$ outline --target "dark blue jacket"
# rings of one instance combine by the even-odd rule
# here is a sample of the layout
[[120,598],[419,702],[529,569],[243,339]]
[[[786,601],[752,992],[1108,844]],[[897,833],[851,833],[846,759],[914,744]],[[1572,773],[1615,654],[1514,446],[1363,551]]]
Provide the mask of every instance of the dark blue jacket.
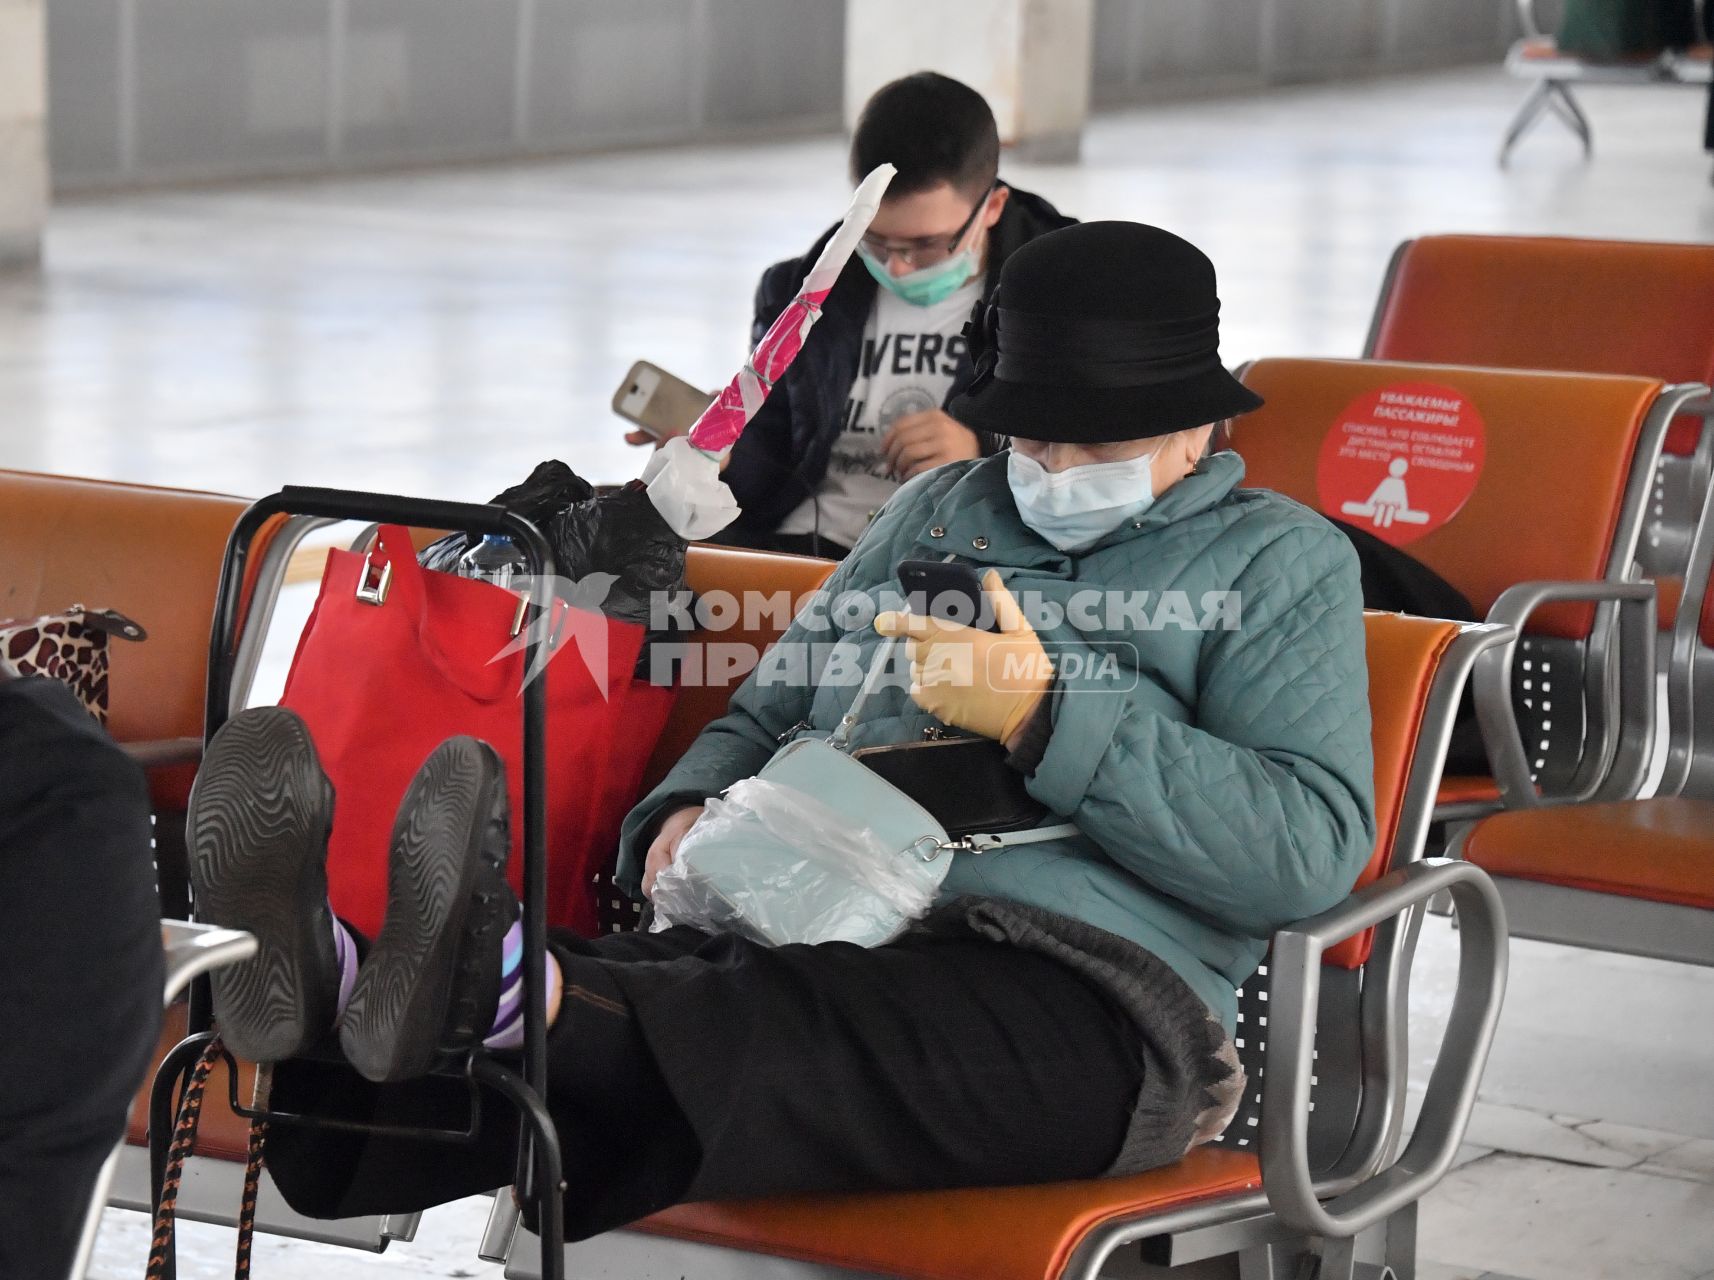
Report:
[[[853,257],[829,294],[821,316],[804,348],[737,442],[722,477],[743,509],[739,519],[711,541],[763,547],[786,516],[820,488],[841,424],[846,401],[858,373],[864,329],[878,287],[861,261]],[[1075,222],[1039,196],[1014,188],[991,234],[985,276],[985,295],[991,295],[1006,257],[1032,238]],[[830,228],[803,256],[777,263],[764,272],[756,291],[751,340],[754,345],[795,295],[834,228]],[[959,393],[972,376],[969,359],[961,356],[947,400]],[[992,452],[996,442],[984,440],[984,452]]]

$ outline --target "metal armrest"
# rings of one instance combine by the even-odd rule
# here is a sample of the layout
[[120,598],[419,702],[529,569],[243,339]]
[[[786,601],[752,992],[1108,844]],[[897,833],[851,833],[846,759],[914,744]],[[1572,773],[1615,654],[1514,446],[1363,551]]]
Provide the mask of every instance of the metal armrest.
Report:
[[165,1002],[169,1003],[196,978],[207,972],[248,959],[256,953],[259,944],[253,935],[243,931],[173,919],[162,919],[161,924],[163,945],[166,956]]
[[280,593],[284,585],[292,554],[310,533],[339,522],[330,518],[295,515],[288,517],[268,544],[258,568],[250,599],[250,606],[236,647],[230,692],[229,713],[235,714],[247,705]]
[[[1654,582],[1570,582],[1538,581],[1518,584],[1501,593],[1490,610],[1487,621],[1508,624],[1521,633],[1528,616],[1545,603],[1579,601],[1618,604],[1620,640],[1615,653],[1599,665],[1618,669],[1618,733],[1605,731],[1603,710],[1591,706],[1589,716],[1595,748],[1600,758],[1590,781],[1576,794],[1543,799],[1536,790],[1512,699],[1512,672],[1517,642],[1486,651],[1477,660],[1472,680],[1478,721],[1493,773],[1506,808],[1526,808],[1555,803],[1573,803],[1634,797],[1646,777],[1654,731],[1656,711],[1655,671],[1656,591]],[[1598,617],[1594,636],[1603,623]]]
[[1540,39],[1545,37],[1545,33],[1536,16],[1534,0],[1516,0],[1519,19],[1524,36],[1528,39]]
[[196,737],[179,738],[128,742],[118,744],[128,757],[145,769],[174,765],[200,762],[203,750],[203,739]]
[[[1270,962],[1270,1032],[1265,1059],[1261,1136],[1262,1186],[1278,1218],[1291,1229],[1310,1235],[1348,1239],[1419,1199],[1447,1173],[1466,1129],[1498,1019],[1506,978],[1507,934],[1501,899],[1488,876],[1473,864],[1431,858],[1396,869],[1328,911],[1275,934]],[[1459,913],[1460,967],[1450,1018],[1429,1081],[1417,1127],[1405,1149],[1390,1167],[1363,1179],[1323,1204],[1309,1163],[1308,1130],[1313,1050],[1323,952],[1336,943],[1421,905],[1440,892],[1450,892]]]

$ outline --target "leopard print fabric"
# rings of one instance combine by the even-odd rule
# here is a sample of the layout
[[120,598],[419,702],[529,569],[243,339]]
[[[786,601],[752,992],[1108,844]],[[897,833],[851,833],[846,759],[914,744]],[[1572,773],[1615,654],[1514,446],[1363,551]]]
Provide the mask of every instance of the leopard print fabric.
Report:
[[89,624],[85,612],[80,609],[60,615],[51,615],[19,623],[0,622],[0,657],[20,676],[40,675],[68,684],[84,707],[104,726],[107,721],[109,702],[109,657],[107,632]]

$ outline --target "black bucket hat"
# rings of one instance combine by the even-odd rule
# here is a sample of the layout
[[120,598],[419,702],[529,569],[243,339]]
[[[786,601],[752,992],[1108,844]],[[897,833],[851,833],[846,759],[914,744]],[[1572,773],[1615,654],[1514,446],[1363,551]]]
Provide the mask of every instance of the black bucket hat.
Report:
[[949,413],[965,425],[1007,436],[1077,443],[1101,443],[1161,436],[1254,411],[1264,402],[1225,371],[1218,354],[1218,301],[1213,264],[1198,248],[1168,231],[1138,223],[1107,221],[1079,224],[1048,233],[1022,246],[1006,260],[992,302],[978,303],[965,330],[976,374],[970,386],[949,405]]

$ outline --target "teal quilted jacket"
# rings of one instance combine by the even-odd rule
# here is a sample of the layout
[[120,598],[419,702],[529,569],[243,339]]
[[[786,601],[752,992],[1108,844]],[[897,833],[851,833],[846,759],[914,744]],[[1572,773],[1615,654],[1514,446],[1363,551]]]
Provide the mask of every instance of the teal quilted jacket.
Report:
[[[1077,556],[1060,552],[1021,523],[1007,485],[1005,455],[936,469],[901,488],[808,609],[665,779],[626,819],[620,856],[620,882],[635,893],[650,834],[670,808],[703,800],[757,771],[793,732],[830,733],[847,710],[880,640],[869,622],[899,589],[895,571],[901,560],[957,558],[1001,573],[1056,660],[1051,739],[1027,786],[1036,799],[1080,829],[1081,837],[956,857],[942,894],[982,894],[1040,906],[1126,937],[1169,963],[1231,1029],[1235,1022],[1235,990],[1255,971],[1274,929],[1333,905],[1347,893],[1373,849],[1375,829],[1365,650],[1357,560],[1331,524],[1279,494],[1238,488],[1244,469],[1236,454],[1209,457],[1146,512]],[[909,700],[905,680],[887,680],[864,707],[851,741],[857,746],[919,740],[939,723]]]

